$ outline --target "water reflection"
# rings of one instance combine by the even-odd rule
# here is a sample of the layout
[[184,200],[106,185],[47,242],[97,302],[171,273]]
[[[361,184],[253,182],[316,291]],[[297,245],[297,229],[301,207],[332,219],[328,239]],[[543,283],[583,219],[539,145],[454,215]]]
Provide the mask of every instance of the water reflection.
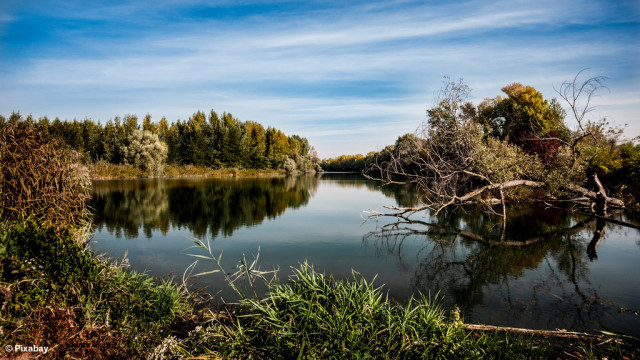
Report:
[[[546,329],[603,330],[598,324],[640,337],[640,318],[632,312],[619,312],[621,307],[637,311],[640,307],[640,248],[639,231],[554,209],[523,206],[512,208],[507,226],[503,229],[499,218],[474,210],[412,217],[417,221],[392,218],[363,223],[361,216],[365,209],[383,210],[383,206],[411,207],[417,205],[418,194],[412,186],[381,186],[356,174],[326,174],[319,176],[240,179],[166,179],[95,182],[92,201],[96,231],[92,249],[120,259],[126,252],[134,269],[158,276],[182,272],[195,260],[183,251],[192,245],[191,238],[209,238],[216,254],[224,251],[223,266],[230,270],[245,253],[249,257],[260,249],[261,269],[281,268],[281,277],[287,277],[289,267],[306,260],[318,268],[339,278],[351,276],[351,269],[355,269],[368,279],[377,276],[376,284],[384,284],[391,298],[403,302],[417,292],[434,294],[439,291],[449,305],[456,304],[464,309],[466,321],[498,325]],[[197,280],[213,294],[222,290],[220,297],[230,300],[223,277],[216,274]],[[211,270],[210,265],[202,261],[196,271]]]
[[364,188],[371,191],[380,192],[387,197],[395,200],[396,204],[401,207],[415,207],[419,205],[420,201],[419,191],[417,187],[398,184],[389,184],[383,185],[379,182],[373,181],[365,181],[360,173],[327,173],[329,174],[324,174],[322,180],[331,184],[346,188]]
[[[629,298],[601,296],[622,293],[624,288],[638,282],[624,277],[609,279],[607,284],[591,282],[593,276],[590,266],[598,260],[597,249],[607,230],[622,232],[622,228],[594,218],[569,214],[561,210],[527,206],[520,206],[512,210],[503,236],[500,220],[479,211],[461,212],[429,216],[424,221],[399,218],[397,222],[383,225],[363,237],[364,244],[372,245],[380,252],[395,256],[401,266],[408,268],[414,255],[417,260],[412,280],[413,291],[426,294],[440,292],[449,305],[457,304],[472,321],[543,329],[566,328],[577,330],[599,330],[611,328],[638,336],[639,318],[619,312]],[[407,255],[403,250],[403,244],[422,240],[422,248],[409,254],[411,259],[406,259]],[[503,308],[502,312],[486,311],[497,306]]]
[[164,236],[172,228],[187,228],[198,238],[209,236],[214,238],[221,234],[225,236],[231,236],[235,230],[243,226],[252,226],[280,215],[288,208],[296,208],[306,205],[317,188],[319,181],[319,176],[308,175],[295,177],[224,179],[153,179],[129,181],[95,181],[90,205],[94,212],[94,227],[100,228],[104,227],[118,238],[123,237],[130,239],[138,237],[141,229],[147,238],[151,238],[153,230],[160,230]]

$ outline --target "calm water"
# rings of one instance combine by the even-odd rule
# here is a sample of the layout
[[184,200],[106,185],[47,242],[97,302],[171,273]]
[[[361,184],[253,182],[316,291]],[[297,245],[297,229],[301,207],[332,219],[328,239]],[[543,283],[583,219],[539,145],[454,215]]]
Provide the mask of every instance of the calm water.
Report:
[[[210,239],[215,254],[223,251],[223,266],[230,271],[244,253],[250,259],[259,252],[259,265],[264,271],[278,267],[281,279],[290,273],[290,268],[306,260],[316,268],[340,278],[350,277],[353,269],[382,285],[397,302],[405,302],[413,294],[440,293],[447,305],[458,304],[468,322],[542,329],[601,330],[611,328],[640,338],[640,316],[619,309],[640,310],[640,231],[551,209],[524,207],[512,209],[504,239],[500,243],[501,227],[498,219],[473,211],[437,215],[419,214],[413,217],[414,223],[398,222],[388,218],[365,222],[366,210],[385,211],[384,206],[414,206],[416,195],[411,187],[382,187],[355,174],[325,174],[316,176],[244,179],[166,179],[111,181],[95,181],[93,189],[95,235],[91,246],[98,252],[120,260],[126,253],[132,268],[158,276],[174,275],[178,278],[195,259],[187,253],[204,253],[186,249],[193,245],[192,239]],[[234,300],[234,294],[226,287],[220,273],[201,277],[189,287],[206,287],[209,292],[225,300]],[[200,259],[194,273],[215,269],[213,263]]]

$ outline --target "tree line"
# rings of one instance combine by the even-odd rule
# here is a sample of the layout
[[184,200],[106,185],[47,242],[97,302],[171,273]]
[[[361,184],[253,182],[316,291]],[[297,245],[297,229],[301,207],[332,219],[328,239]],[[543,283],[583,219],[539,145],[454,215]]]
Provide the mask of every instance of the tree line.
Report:
[[367,156],[361,154],[349,155],[341,155],[333,158],[323,159],[321,164],[322,168],[326,171],[341,172],[361,172],[365,169],[366,165],[372,161],[377,153],[372,151],[367,154]]
[[[154,167],[144,170],[158,170],[158,165],[152,162],[160,160],[170,165],[192,165],[219,168],[282,169],[290,171],[310,172],[320,170],[319,159],[316,152],[307,139],[298,135],[287,135],[280,130],[271,127],[265,128],[255,121],[241,121],[226,112],[219,115],[212,109],[208,115],[199,110],[185,121],[180,120],[170,123],[164,116],[157,122],[153,122],[149,114],[144,116],[140,125],[137,115],[127,115],[108,120],[104,125],[90,119],[69,121],[56,118],[52,121],[45,116],[35,119],[30,115],[24,117],[18,113],[13,113],[7,118],[0,115],[0,127],[10,122],[25,122],[33,125],[46,137],[58,138],[71,148],[83,154],[86,162],[105,161],[112,164],[131,164],[143,167]],[[157,154],[163,155],[159,160]]]

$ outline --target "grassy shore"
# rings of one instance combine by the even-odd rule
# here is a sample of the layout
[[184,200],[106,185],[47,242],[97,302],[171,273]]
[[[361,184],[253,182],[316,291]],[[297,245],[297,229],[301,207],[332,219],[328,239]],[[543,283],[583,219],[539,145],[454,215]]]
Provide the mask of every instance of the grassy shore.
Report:
[[287,174],[283,169],[246,169],[232,168],[214,169],[206,166],[184,165],[167,165],[161,175],[154,175],[143,171],[132,165],[118,165],[105,162],[99,162],[88,165],[92,180],[111,179],[126,179],[156,177],[169,177],[173,178],[182,177],[239,177],[262,176],[281,176]]
[[174,281],[154,278],[128,270],[125,262],[105,261],[80,244],[68,233],[27,223],[0,230],[0,341],[4,344],[48,346],[47,358],[154,358],[333,359],[497,358],[520,359],[576,356],[582,358],[606,356],[616,358],[639,355],[611,340],[604,344],[580,340],[556,342],[547,338],[516,336],[501,332],[469,330],[457,310],[444,309],[438,300],[421,297],[404,306],[392,303],[382,290],[355,273],[352,279],[339,281],[316,271],[309,265],[303,264],[284,283],[276,280],[269,283],[269,293],[265,298],[247,297],[235,304],[212,305],[201,301],[203,297],[190,294]]
[[149,350],[149,346],[160,343],[167,333],[179,332],[182,324],[190,319],[193,308],[188,296],[170,281],[156,279],[126,269],[125,264],[105,261],[81,245],[66,231],[58,232],[50,228],[42,228],[31,222],[0,231],[0,263],[2,303],[0,307],[0,340],[2,344],[15,344],[45,346],[49,348],[47,358],[139,358]]

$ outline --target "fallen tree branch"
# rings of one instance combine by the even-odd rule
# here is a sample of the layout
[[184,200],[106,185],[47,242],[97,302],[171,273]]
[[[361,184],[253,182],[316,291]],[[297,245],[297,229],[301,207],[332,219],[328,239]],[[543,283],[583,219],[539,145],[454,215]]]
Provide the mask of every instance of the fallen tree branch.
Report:
[[[594,203],[597,199],[597,193],[589,190],[580,186],[570,184],[566,184],[564,187],[568,190],[573,191],[571,192],[579,193],[586,197]],[[619,199],[606,196],[606,201],[609,206],[619,207],[620,208],[624,208],[625,206],[623,201]]]
[[498,331],[510,333],[534,335],[561,338],[584,339],[602,341],[612,337],[604,334],[592,334],[580,332],[572,332],[565,330],[540,330],[520,328],[471,324],[464,324],[463,326],[469,330],[484,331]]
[[490,184],[474,190],[460,197],[457,196],[453,197],[461,202],[465,202],[469,200],[478,195],[482,194],[483,192],[497,189],[501,189],[501,190],[519,186],[526,186],[534,188],[546,187],[546,183],[537,181],[525,180],[513,180],[501,183]]
[[[416,207],[398,207],[386,206],[384,207],[398,212],[391,214],[380,214],[377,216],[401,216],[407,214],[411,215],[427,209],[434,210],[436,214],[442,210],[450,206],[456,206],[470,204],[476,202],[491,206],[500,204],[504,207],[505,206],[503,190],[521,186],[533,188],[546,188],[548,184],[540,181],[524,180],[513,180],[501,183],[489,184],[472,190],[461,196],[454,195],[443,200]],[[569,184],[564,185],[564,188],[572,192],[582,195],[582,197],[566,200],[560,199],[556,201],[569,201],[583,204],[588,201],[593,204],[599,201],[605,201],[605,207],[610,206],[616,208],[625,208],[623,200],[606,196],[602,186],[595,176],[596,182],[600,188],[598,193],[589,190],[580,186]],[[502,194],[500,199],[493,198],[489,199],[475,199],[480,195],[493,190],[498,190]],[[618,224],[638,228],[635,225],[607,218],[600,214],[592,214],[587,215],[593,215]]]
[[619,225],[632,228],[639,229],[640,229],[640,225],[635,224],[616,219],[611,218],[595,214],[582,212],[573,210],[572,213],[580,214],[581,215],[592,216],[595,218],[599,219]]
[[[568,210],[572,213],[586,216],[591,217],[623,226],[638,229],[640,229],[640,225],[609,217],[603,216],[597,214],[585,212],[573,209]],[[548,206],[555,207],[553,208],[563,209],[553,205],[545,201],[544,203]],[[551,202],[569,201],[576,202],[574,198],[571,200],[555,200]],[[612,215],[619,214],[623,210],[617,209],[614,214],[609,214]]]

